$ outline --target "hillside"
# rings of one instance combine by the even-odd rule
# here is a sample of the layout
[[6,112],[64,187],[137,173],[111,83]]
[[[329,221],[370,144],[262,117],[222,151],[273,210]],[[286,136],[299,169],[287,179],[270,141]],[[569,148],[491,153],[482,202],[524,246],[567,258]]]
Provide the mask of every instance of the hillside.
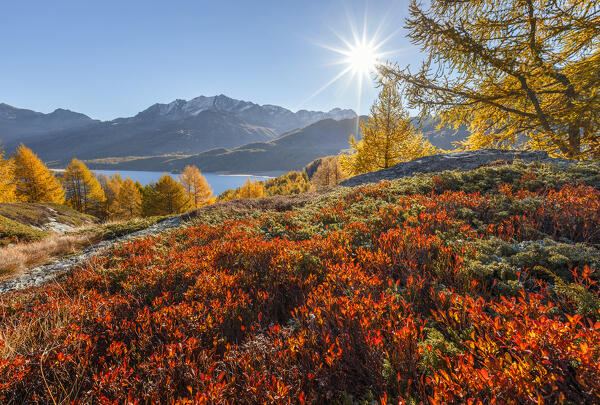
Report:
[[25,109],[20,109],[0,102],[0,140],[3,144],[8,145],[18,144],[20,142],[25,142],[31,139],[51,133],[84,128],[98,122],[85,115],[67,110],[62,109],[58,109],[51,113],[45,114]]
[[0,203],[0,246],[16,242],[27,242],[37,240],[41,240],[51,232],[56,232],[61,233],[74,228],[95,223],[97,219],[91,216],[83,214],[63,205],[48,203]]
[[192,222],[168,235],[138,239],[117,248],[52,284],[3,296],[0,305],[0,400],[7,402],[122,402],[127,398],[156,403],[400,403],[560,403],[596,403],[600,397],[600,293],[597,282],[600,265],[600,166],[592,163],[562,166],[516,161],[468,171],[431,173],[352,188],[338,187],[320,194],[233,201],[210,206],[193,214]]
[[299,170],[311,161],[324,155],[337,154],[349,147],[348,140],[349,134],[356,133],[357,119],[336,120],[328,119],[285,134],[269,142],[255,142],[231,149],[220,148],[209,150],[200,154],[183,156],[163,156],[143,158],[139,157],[132,157],[121,159],[107,159],[89,160],[85,162],[92,168],[104,169],[143,170],[151,166],[155,170],[163,170],[174,171],[183,169],[187,165],[195,165],[203,171],[212,172],[249,172],[254,173],[263,171],[292,170]]
[[8,152],[12,151],[23,141],[46,161],[54,161],[55,166],[61,166],[74,157],[85,159],[130,156],[147,156],[171,154],[195,154],[214,148],[232,148],[249,143],[268,141],[288,131],[304,127],[324,119],[345,119],[355,117],[355,112],[337,108],[327,112],[300,110],[296,112],[274,105],[262,105],[218,95],[211,97],[200,96],[191,100],[176,100],[167,104],[155,104],[132,117],[103,121],[93,120],[84,115],[65,110],[57,110],[49,115],[0,104],[0,137]]
[[[300,170],[313,161],[324,156],[340,154],[350,148],[349,139],[350,134],[355,134],[360,139],[359,124],[356,119],[348,119],[340,120],[326,119],[303,128],[291,131],[268,142],[254,142],[230,149],[224,148],[216,148],[197,154],[180,156],[180,155],[114,157],[101,159],[92,159],[85,161],[91,168],[113,170],[155,170],[180,171],[187,165],[195,165],[203,171],[210,172],[253,173],[263,172]],[[448,128],[438,129],[436,120],[428,120],[419,128],[435,146],[444,149],[451,149],[455,147],[454,142],[464,140],[468,134],[464,128],[455,131]]]

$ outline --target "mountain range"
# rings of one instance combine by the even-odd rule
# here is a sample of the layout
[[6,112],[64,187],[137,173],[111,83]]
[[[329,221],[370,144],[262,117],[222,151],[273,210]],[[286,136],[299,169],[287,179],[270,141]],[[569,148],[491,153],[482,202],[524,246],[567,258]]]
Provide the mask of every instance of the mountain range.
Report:
[[[348,136],[353,133],[359,137],[359,118],[353,110],[332,109],[328,112],[300,110],[296,112],[274,105],[263,105],[219,95],[211,97],[200,96],[188,101],[179,99],[167,104],[154,104],[134,116],[106,121],[95,120],[83,114],[62,109],[47,114],[0,104],[0,139],[9,154],[21,143],[26,144],[52,167],[64,167],[74,156],[84,161],[89,167],[99,169],[179,171],[190,163],[207,172],[244,172],[249,173],[300,170],[316,158],[337,154],[349,148]],[[447,128],[438,128],[439,121],[431,119],[424,122],[420,129],[435,146],[450,150],[455,142],[463,139],[468,135],[464,127],[457,131]]]
[[304,127],[324,119],[340,120],[357,117],[353,110],[334,109],[328,112],[301,110],[295,113],[282,107],[271,105],[260,105],[250,102],[232,99],[224,95],[209,97],[201,96],[188,101],[179,99],[167,104],[155,104],[134,116],[107,121],[94,120],[83,114],[61,109],[48,114],[13,107],[6,104],[0,104],[0,139],[10,154],[21,142],[33,149],[42,159],[61,165],[75,157],[83,159],[130,156],[147,156],[169,154],[193,154],[216,148],[234,148],[248,143],[269,141],[288,131]]

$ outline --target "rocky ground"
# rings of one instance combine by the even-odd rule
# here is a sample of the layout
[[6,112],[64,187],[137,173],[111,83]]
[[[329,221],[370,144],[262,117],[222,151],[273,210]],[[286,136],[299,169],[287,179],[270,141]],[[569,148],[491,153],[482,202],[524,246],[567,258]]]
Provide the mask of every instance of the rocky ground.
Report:
[[146,235],[159,233],[179,226],[182,221],[181,217],[172,217],[159,222],[154,225],[144,229],[121,237],[100,242],[90,247],[81,253],[77,255],[59,260],[48,264],[29,269],[11,279],[6,281],[0,285],[0,294],[28,287],[40,285],[52,279],[58,275],[74,268],[82,264],[88,260],[93,256],[104,251],[113,245]]
[[565,164],[575,163],[575,161],[563,159],[550,158],[546,151],[517,151],[493,149],[481,149],[483,150],[465,151],[439,154],[416,159],[408,162],[398,164],[390,168],[360,175],[350,178],[340,183],[343,186],[354,187],[362,184],[378,182],[382,180],[391,180],[413,175],[417,173],[426,173],[439,172],[447,170],[459,170],[464,171],[476,169],[476,168],[494,163],[511,163],[515,160],[519,159],[527,163],[538,161]]

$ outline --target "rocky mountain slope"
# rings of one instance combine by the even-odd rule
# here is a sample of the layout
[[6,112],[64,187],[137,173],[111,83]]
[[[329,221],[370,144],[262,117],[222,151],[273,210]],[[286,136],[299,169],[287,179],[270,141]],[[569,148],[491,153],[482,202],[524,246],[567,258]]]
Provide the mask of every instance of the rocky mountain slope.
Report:
[[[10,403],[123,402],[132,397],[148,403],[273,403],[372,403],[540,403],[597,403],[600,396],[600,290],[600,166],[596,163],[563,165],[514,162],[466,171],[446,171],[355,187],[334,187],[318,195],[231,201],[199,209],[191,219],[166,236],[138,238],[104,252],[47,284],[1,294],[0,401]],[[45,271],[20,280],[18,287],[44,282]]]
[[324,119],[345,119],[357,117],[352,110],[334,109],[328,112],[301,110],[295,113],[287,109],[272,105],[260,105],[250,102],[232,99],[224,95],[211,97],[200,96],[189,101],[177,100],[167,104],[156,104],[132,117],[120,118],[110,121],[96,121],[84,115],[64,110],[58,110],[50,114],[18,109],[4,104],[0,106],[0,137],[9,153],[23,141],[46,161],[55,161],[58,167],[74,157],[84,159],[130,156],[148,156],[168,154],[196,154],[214,148],[234,148],[248,143],[269,141],[288,131],[304,127]]
[[99,122],[83,114],[63,109],[58,109],[51,113],[46,114],[26,109],[16,108],[4,103],[0,103],[0,140],[5,144],[11,145],[20,142],[25,142],[30,139],[52,133],[82,128]]
[[326,119],[303,128],[289,132],[271,141],[265,142],[254,142],[234,148],[216,148],[197,154],[182,156],[167,156],[139,157],[89,160],[85,162],[92,168],[102,169],[143,170],[149,168],[156,170],[179,171],[187,165],[195,165],[203,171],[212,172],[253,172],[287,170],[299,170],[313,160],[322,156],[337,154],[349,147],[348,140],[349,134],[357,132],[357,119],[336,120]]
[[[233,148],[214,148],[201,153],[178,156],[170,155],[143,157],[144,156],[118,157],[86,160],[86,164],[95,169],[148,170],[160,170],[179,171],[189,164],[198,166],[201,170],[209,172],[247,172],[254,173],[259,172],[300,170],[314,160],[324,156],[339,154],[350,148],[349,141],[350,134],[354,134],[360,139],[359,122],[356,118],[342,120],[326,119],[297,130],[291,131],[267,142],[253,142]],[[457,131],[447,128],[437,129],[438,122],[429,119],[419,128],[435,146],[444,149],[455,148],[454,142],[463,140],[468,134],[463,127]]]
[[360,175],[348,179],[339,184],[345,186],[354,187],[362,184],[378,182],[382,180],[392,180],[420,173],[429,173],[450,170],[466,171],[490,164],[508,164],[518,159],[527,163],[536,162],[563,164],[577,163],[574,161],[563,159],[549,158],[546,151],[518,151],[491,149],[482,149],[480,150],[454,152],[434,155],[416,159],[409,162],[400,163],[390,168]]

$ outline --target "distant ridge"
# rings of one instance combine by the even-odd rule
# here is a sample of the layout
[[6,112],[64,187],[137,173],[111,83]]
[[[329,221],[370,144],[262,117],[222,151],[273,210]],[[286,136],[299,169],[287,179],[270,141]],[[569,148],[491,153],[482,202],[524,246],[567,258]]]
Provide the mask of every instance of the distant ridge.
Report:
[[[290,131],[272,140],[265,142],[253,142],[233,148],[215,148],[197,154],[183,155],[167,155],[147,157],[134,156],[87,160],[86,164],[93,168],[115,170],[155,170],[180,171],[187,165],[195,165],[206,172],[255,173],[279,171],[301,170],[312,161],[325,156],[336,155],[349,149],[349,135],[353,134],[360,138],[358,119],[345,119],[341,120],[325,119],[300,129]],[[435,146],[446,150],[454,148],[453,142],[462,140],[468,135],[464,127],[457,131],[446,128],[437,129],[437,120],[428,120],[420,127],[424,134]],[[362,116],[362,120],[367,118]]]
[[357,117],[353,110],[335,108],[327,112],[302,110],[296,112],[274,105],[260,105],[247,101],[233,99],[221,94],[210,97],[200,96],[188,101],[179,99],[167,104],[154,104],[134,116],[107,121],[99,121],[72,111],[60,109],[48,114],[13,107],[6,104],[0,104],[0,138],[9,153],[20,143],[24,142],[46,161],[54,161],[56,165],[62,165],[74,157],[85,159],[132,155],[145,156],[168,154],[194,154],[215,148],[234,148],[248,143],[269,141],[286,132],[304,127],[325,119],[339,120]]
[[314,159],[327,155],[336,154],[349,147],[348,138],[351,133],[356,133],[357,125],[357,119],[345,119],[341,120],[325,119],[301,129],[294,130],[284,134],[277,138],[267,142],[255,142],[229,149],[225,148],[215,148],[201,153],[182,156],[167,155],[163,156],[98,159],[85,161],[89,167],[99,169],[146,170],[151,167],[155,170],[178,171],[183,169],[187,165],[195,165],[203,171],[214,172],[253,173],[279,171],[300,170]]

